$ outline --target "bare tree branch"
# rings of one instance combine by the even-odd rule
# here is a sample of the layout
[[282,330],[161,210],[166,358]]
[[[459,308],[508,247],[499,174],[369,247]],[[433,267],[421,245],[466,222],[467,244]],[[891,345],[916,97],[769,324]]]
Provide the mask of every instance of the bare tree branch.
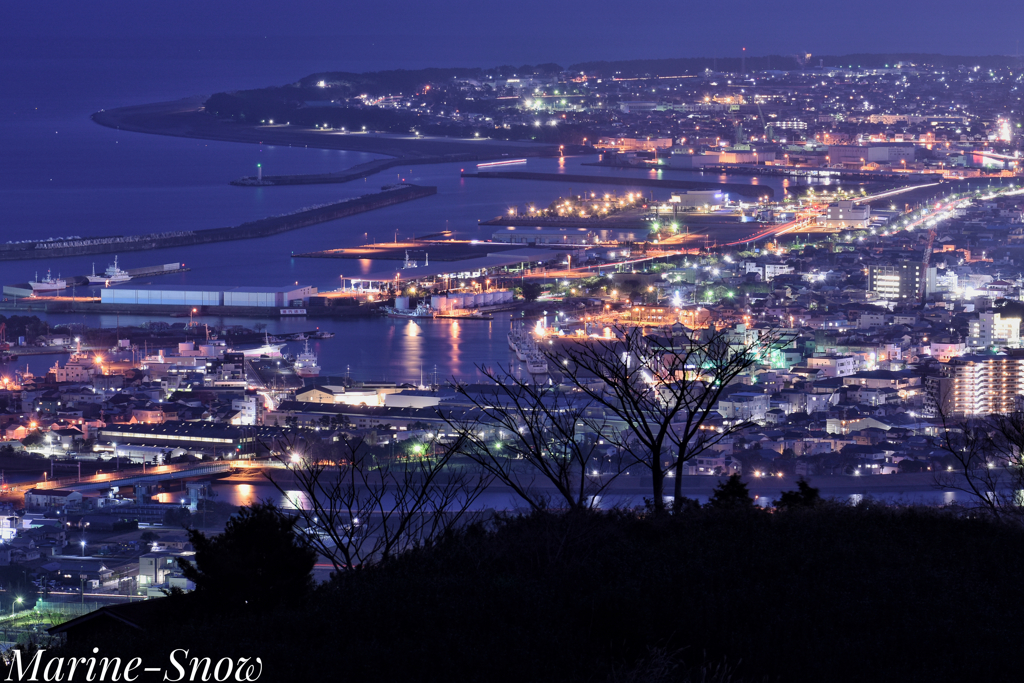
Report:
[[617,445],[631,454],[635,462],[648,469],[652,476],[653,507],[656,514],[665,513],[664,484],[670,472],[675,476],[675,508],[682,506],[681,479],[685,463],[711,448],[744,425],[738,424],[709,427],[708,420],[728,386],[761,361],[773,349],[780,348],[786,343],[778,333],[741,330],[742,337],[729,331],[703,330],[687,336],[647,336],[643,329],[619,326],[611,339],[583,339],[566,343],[561,349],[546,351],[549,360],[561,370],[567,382],[622,421],[626,428],[614,439]]
[[266,475],[277,490],[292,500],[305,525],[311,545],[332,563],[338,573],[383,560],[419,544],[428,543],[463,523],[476,501],[490,482],[491,478],[448,467],[453,456],[463,449],[463,441],[443,442],[437,437],[428,444],[427,453],[421,457],[384,458],[374,455],[362,437],[344,437],[331,444],[294,442],[276,451],[277,457],[287,468],[287,476],[278,476],[272,471]]
[[[601,495],[618,475],[618,471],[608,471],[601,453],[604,437],[609,428],[603,419],[592,414],[594,402],[581,392],[539,385],[517,377],[508,369],[482,367],[478,370],[494,383],[492,394],[472,393],[460,384],[454,386],[475,408],[476,418],[469,421],[457,419],[440,411],[441,416],[464,441],[466,454],[536,511],[553,505],[573,509],[590,508],[599,504]],[[559,502],[552,502],[547,492],[537,487],[538,481],[554,489]]]

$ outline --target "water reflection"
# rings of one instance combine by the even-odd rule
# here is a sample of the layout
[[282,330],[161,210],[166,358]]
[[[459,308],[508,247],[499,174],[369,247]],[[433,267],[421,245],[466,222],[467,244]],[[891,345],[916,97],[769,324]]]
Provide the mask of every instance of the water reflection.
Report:
[[283,509],[305,509],[309,507],[310,499],[307,493],[303,491],[293,490],[287,490],[282,497],[282,501],[280,505]]
[[253,486],[249,484],[238,484],[235,488],[235,497],[237,501],[236,505],[251,505],[259,501],[255,494],[255,490]]

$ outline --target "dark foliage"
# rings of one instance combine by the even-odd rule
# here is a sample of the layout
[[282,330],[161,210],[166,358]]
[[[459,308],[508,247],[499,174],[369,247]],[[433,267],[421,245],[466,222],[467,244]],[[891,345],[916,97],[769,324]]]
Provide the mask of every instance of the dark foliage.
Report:
[[192,514],[190,510],[186,507],[178,507],[167,510],[164,515],[163,522],[164,526],[177,527],[183,527],[187,528],[191,526]]
[[797,483],[798,490],[782,492],[780,500],[774,502],[777,507],[783,509],[804,508],[813,507],[820,504],[822,500],[819,493],[819,489],[812,487],[801,477]]
[[[266,664],[265,680],[440,681],[650,681],[721,680],[699,676],[724,662],[733,681],[844,682],[1007,680],[1019,657],[1011,644],[1024,635],[1018,612],[1024,596],[1024,530],[932,509],[823,506],[774,512],[705,509],[656,518],[622,513],[534,514],[501,522],[493,532],[473,528],[379,566],[346,574],[321,589],[305,608],[287,607],[261,615],[210,614],[121,645],[131,655],[162,657],[173,647],[191,647],[194,654],[260,656]],[[244,581],[248,564],[232,562],[233,578]],[[85,649],[94,643],[77,643],[66,650]]]
[[239,513],[228,522],[223,533],[211,538],[196,530],[189,531],[189,539],[196,551],[194,563],[179,558],[178,563],[186,577],[195,583],[194,602],[223,612],[261,613],[282,605],[293,607],[300,606],[312,589],[312,571],[317,555],[296,536],[295,527],[298,518],[283,515],[272,503],[261,503],[239,509]]
[[534,301],[542,294],[542,288],[540,283],[531,281],[522,283],[522,290],[523,296],[526,301]]
[[708,503],[710,507],[718,509],[729,509],[734,510],[753,509],[755,501],[751,498],[746,484],[742,480],[739,474],[733,474],[725,481],[717,485]]

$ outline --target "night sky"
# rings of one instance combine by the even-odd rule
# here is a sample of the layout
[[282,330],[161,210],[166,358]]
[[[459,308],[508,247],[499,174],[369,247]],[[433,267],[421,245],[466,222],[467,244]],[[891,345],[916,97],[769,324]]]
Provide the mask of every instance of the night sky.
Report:
[[129,54],[138,58],[243,58],[323,60],[328,67],[360,69],[425,66],[478,66],[554,62],[564,65],[585,60],[738,55],[744,45],[750,54],[844,54],[858,52],[934,52],[970,55],[1015,54],[1024,28],[1024,3],[1019,0],[981,0],[976,2],[863,0],[856,2],[729,0],[723,2],[575,0],[516,0],[504,3],[473,0],[378,0],[325,2],[268,0],[176,0],[169,2],[110,0],[6,0],[0,26],[0,57],[88,57]]

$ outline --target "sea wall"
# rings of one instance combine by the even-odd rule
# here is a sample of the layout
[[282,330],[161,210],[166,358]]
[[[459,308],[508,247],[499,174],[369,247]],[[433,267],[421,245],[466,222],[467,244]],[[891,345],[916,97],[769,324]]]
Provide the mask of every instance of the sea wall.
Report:
[[103,237],[62,241],[47,241],[0,244],[0,260],[44,259],[107,253],[118,253],[266,237],[436,194],[438,188],[430,186],[402,185],[376,193],[321,206],[314,207],[285,215],[261,219],[232,227],[130,236]]

